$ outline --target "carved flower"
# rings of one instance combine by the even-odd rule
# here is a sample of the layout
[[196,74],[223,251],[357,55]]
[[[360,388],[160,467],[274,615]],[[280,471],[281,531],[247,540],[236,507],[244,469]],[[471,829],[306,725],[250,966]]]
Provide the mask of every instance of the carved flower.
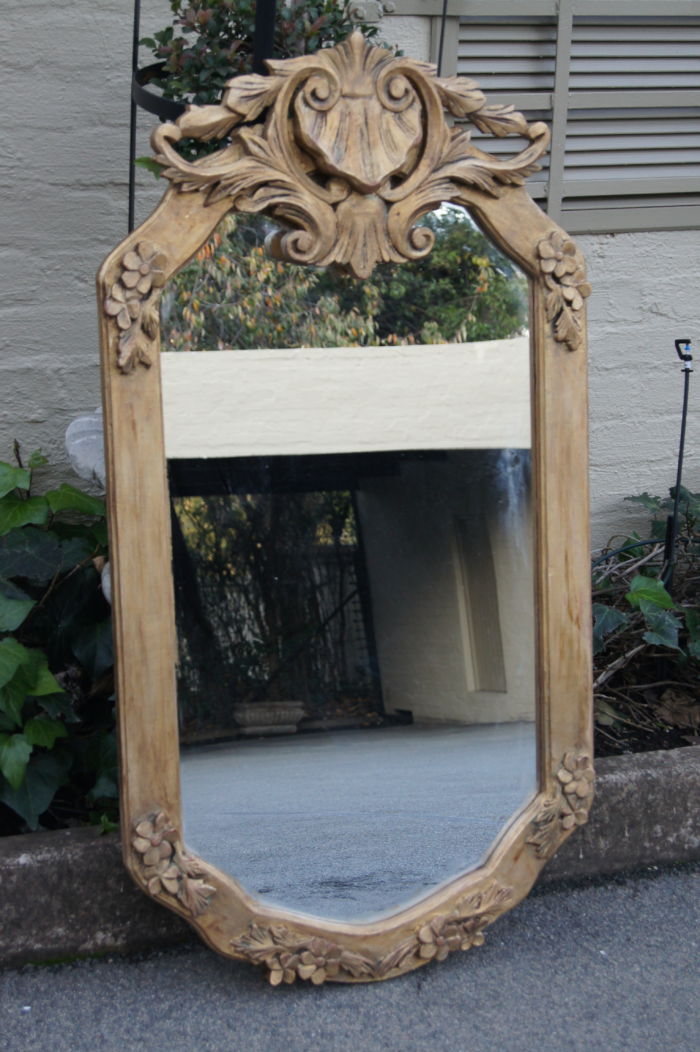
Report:
[[304,980],[309,980],[315,985],[320,985],[328,978],[337,976],[341,968],[342,947],[319,937],[310,940],[306,946],[294,952],[279,952],[270,956],[266,962],[270,970],[269,980],[272,985],[278,985],[282,982],[291,983],[298,977]]
[[137,249],[128,251],[122,259],[122,269],[121,281],[127,290],[135,289],[141,297],[145,297],[150,291],[152,287],[163,287],[166,279],[165,268],[167,261],[166,256],[160,252],[150,242],[139,242]]
[[562,817],[561,824],[564,829],[569,829],[576,825],[582,825],[587,821],[594,778],[594,773],[589,757],[584,754],[579,755],[569,752],[563,758],[562,765],[557,772],[557,779],[561,785],[571,812]]
[[[474,944],[474,939],[467,939],[465,944],[465,935],[462,924],[454,920],[450,920],[444,916],[438,915],[418,931],[418,941],[420,945],[418,951],[418,957],[427,960],[431,959],[444,960],[450,952],[459,949],[467,949]],[[480,941],[483,942],[483,934]]]
[[110,296],[105,301],[105,312],[114,317],[119,328],[123,330],[129,329],[140,313],[140,295],[134,290],[130,290],[123,287],[119,281],[112,285]]
[[548,238],[539,242],[537,248],[542,272],[558,283],[564,298],[571,309],[580,310],[583,305],[583,299],[591,294],[591,286],[586,282],[584,270],[579,260],[575,243],[557,231],[553,231]]

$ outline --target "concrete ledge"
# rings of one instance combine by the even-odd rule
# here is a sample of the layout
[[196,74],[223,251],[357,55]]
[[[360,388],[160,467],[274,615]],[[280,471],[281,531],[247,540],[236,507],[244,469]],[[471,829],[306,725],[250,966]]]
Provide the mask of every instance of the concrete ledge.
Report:
[[[118,835],[97,836],[91,828],[0,839],[0,964],[9,965],[109,952],[124,952],[174,944],[194,938],[186,923],[142,894],[132,883],[121,863]],[[700,746],[671,751],[639,754],[598,760],[597,798],[588,825],[576,832],[544,870],[539,883],[607,875],[644,866],[700,859]]]

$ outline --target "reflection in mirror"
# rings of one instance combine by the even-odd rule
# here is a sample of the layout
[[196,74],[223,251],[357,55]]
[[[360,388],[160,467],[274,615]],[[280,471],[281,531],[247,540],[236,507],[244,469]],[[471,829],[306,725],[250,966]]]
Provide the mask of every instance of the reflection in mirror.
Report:
[[163,296],[163,345],[173,351],[236,348],[241,354],[163,355],[164,412],[169,468],[180,663],[179,692],[183,818],[186,844],[265,902],[334,919],[356,921],[397,909],[476,865],[536,787],[533,579],[530,519],[530,402],[525,280],[456,209],[445,209],[431,218],[438,240],[431,256],[415,265],[378,267],[368,283],[269,261],[260,246],[265,223],[229,219]]

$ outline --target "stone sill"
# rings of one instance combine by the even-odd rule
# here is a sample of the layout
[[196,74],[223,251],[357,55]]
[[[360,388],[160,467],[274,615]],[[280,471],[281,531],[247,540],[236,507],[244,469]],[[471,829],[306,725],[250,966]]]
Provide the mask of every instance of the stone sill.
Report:
[[[99,836],[90,828],[0,838],[0,965],[14,965],[111,952],[131,952],[170,945],[195,938],[187,923],[146,897],[133,884],[122,866],[118,834]],[[538,884],[608,875],[645,866],[700,860],[700,746],[662,752],[644,753],[597,760],[597,795],[588,825],[577,831],[545,868]]]

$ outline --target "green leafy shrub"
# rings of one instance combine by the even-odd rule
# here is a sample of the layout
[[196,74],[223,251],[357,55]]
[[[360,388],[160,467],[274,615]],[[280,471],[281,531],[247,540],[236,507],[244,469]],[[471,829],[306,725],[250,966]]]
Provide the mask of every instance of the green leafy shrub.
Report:
[[651,540],[645,543],[635,534],[622,540],[609,555],[597,560],[593,573],[594,661],[597,749],[599,753],[651,749],[700,742],[700,596],[698,592],[700,552],[700,495],[681,488],[679,499],[680,521],[672,595],[663,583],[666,516],[673,509],[675,490],[665,499],[644,494],[628,499],[652,512]]
[[62,826],[87,817],[91,811],[113,811],[117,791],[113,712],[112,648],[110,610],[100,590],[100,571],[108,551],[104,502],[66,484],[37,497],[31,493],[32,475],[46,460],[35,452],[26,466],[0,462],[0,832],[7,834],[30,828]]
[[[151,49],[156,59],[164,63],[163,77],[153,82],[162,89],[165,97],[201,104],[218,102],[226,81],[234,76],[252,72],[253,45],[255,25],[255,0],[170,0],[173,23],[150,37],[142,38],[141,44]],[[278,7],[275,24],[274,54],[277,59],[291,58],[339,43],[358,27],[368,40],[375,40],[378,31],[376,26],[352,20],[348,0],[339,3],[335,0],[289,0]]]

